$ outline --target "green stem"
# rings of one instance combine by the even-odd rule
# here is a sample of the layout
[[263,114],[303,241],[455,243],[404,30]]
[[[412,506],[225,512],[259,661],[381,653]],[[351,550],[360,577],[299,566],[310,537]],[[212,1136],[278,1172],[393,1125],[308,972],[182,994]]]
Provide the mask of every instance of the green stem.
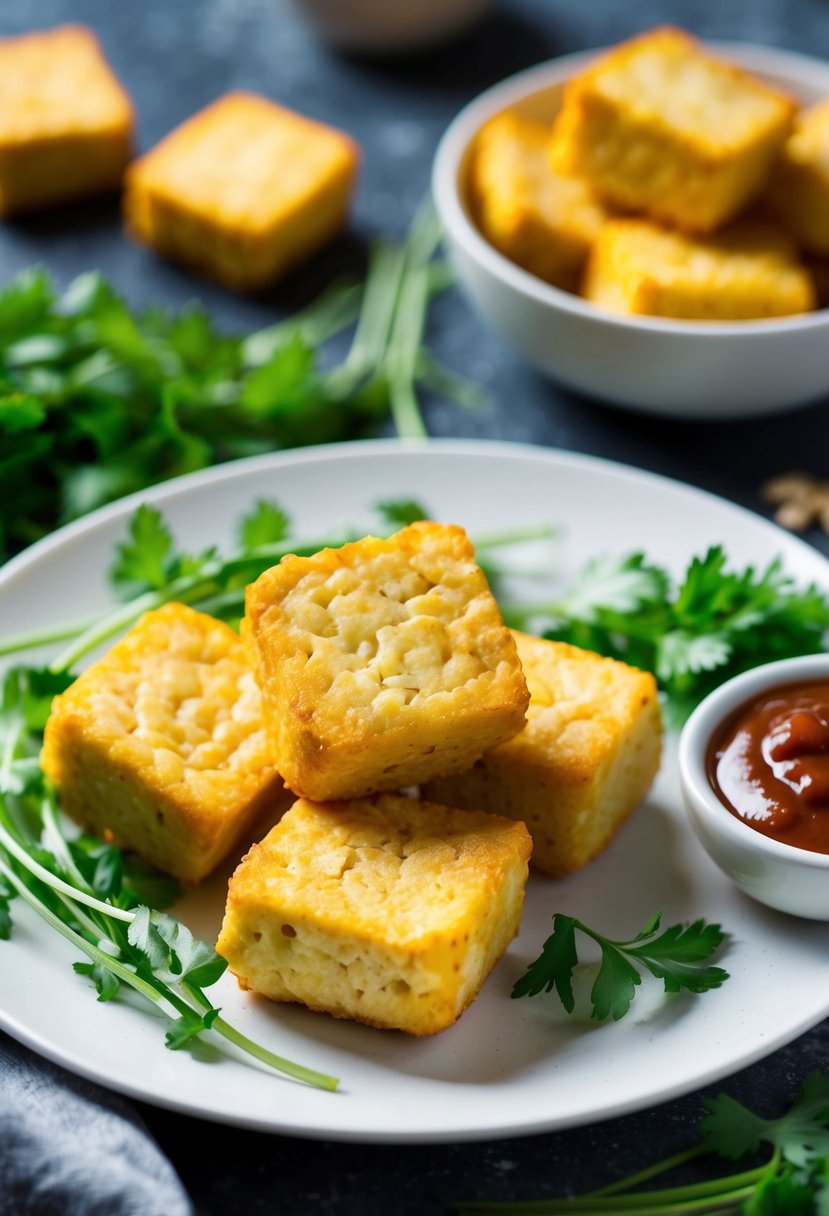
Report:
[[94,962],[107,968],[121,980],[156,1004],[163,996],[151,985],[138,976],[123,964],[90,942],[63,922],[43,904],[0,857],[0,872],[30,907],[54,929],[84,953]]
[[489,533],[475,534],[473,538],[475,550],[484,550],[508,546],[532,541],[550,539],[556,536],[558,530],[549,524],[537,524]]
[[292,1062],[268,1050],[249,1038],[219,1016],[212,1023],[211,1028],[228,1041],[272,1068],[307,1084],[331,1092],[339,1087],[339,1079],[334,1077]]
[[394,320],[387,359],[390,402],[393,421],[400,438],[412,440],[429,438],[421,413],[415,390],[417,356],[422,340],[428,296],[428,275],[426,266],[418,265],[409,270],[401,287],[400,296]]
[[701,1143],[689,1149],[677,1153],[670,1157],[665,1158],[647,1167],[636,1173],[629,1175],[615,1183],[588,1193],[591,1198],[605,1197],[631,1190],[642,1183],[685,1164],[693,1159],[711,1152],[705,1144]]
[[98,617],[88,617],[82,621],[53,627],[40,631],[29,631],[15,635],[8,636],[0,641],[0,655],[5,655],[42,646],[48,645],[75,637],[95,623]]
[[74,901],[85,905],[115,919],[130,922],[134,919],[134,913],[113,906],[73,886],[51,872],[34,860],[25,849],[11,835],[0,823],[0,845],[36,878],[54,890],[64,894]]

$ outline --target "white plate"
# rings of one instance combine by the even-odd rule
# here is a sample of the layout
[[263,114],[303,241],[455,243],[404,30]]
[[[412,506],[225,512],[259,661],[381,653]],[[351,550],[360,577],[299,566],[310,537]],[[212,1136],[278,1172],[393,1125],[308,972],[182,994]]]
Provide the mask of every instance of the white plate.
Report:
[[[606,853],[585,870],[564,882],[532,877],[521,934],[487,982],[479,999],[453,1028],[427,1041],[374,1030],[245,996],[224,976],[215,998],[229,1020],[276,1051],[341,1077],[342,1089],[334,1095],[309,1089],[220,1055],[208,1064],[164,1049],[162,1022],[124,1002],[103,1005],[70,967],[74,951],[20,907],[13,939],[0,945],[3,1026],[15,1036],[66,1067],[143,1100],[227,1123],[312,1137],[387,1142],[477,1139],[563,1128],[630,1111],[685,1093],[769,1053],[829,1014],[829,927],[770,912],[739,894],[703,854],[682,814],[674,760],[670,746],[656,788]],[[161,505],[184,545],[230,544],[235,520],[260,496],[277,497],[294,515],[301,535],[325,534],[338,519],[371,525],[370,503],[384,497],[417,496],[441,519],[459,522],[474,532],[545,520],[561,525],[562,576],[569,577],[593,554],[641,549],[678,572],[693,554],[722,541],[734,563],[765,562],[778,553],[798,582],[815,581],[829,592],[829,566],[817,552],[745,510],[667,480],[591,458],[518,446],[450,441],[414,447],[384,441],[295,452],[240,462],[162,486],[144,496]],[[599,1026],[562,1017],[552,996],[510,1001],[510,986],[539,951],[556,910],[567,911],[613,933],[631,934],[659,907],[668,922],[701,916],[722,922],[734,937],[724,961],[732,977],[722,988],[702,996],[649,1002],[619,1023]],[[83,616],[107,599],[105,570],[135,499],[99,512],[34,547],[0,572],[0,635]],[[183,903],[181,914],[202,936],[216,933],[222,911],[224,880],[222,875]]]

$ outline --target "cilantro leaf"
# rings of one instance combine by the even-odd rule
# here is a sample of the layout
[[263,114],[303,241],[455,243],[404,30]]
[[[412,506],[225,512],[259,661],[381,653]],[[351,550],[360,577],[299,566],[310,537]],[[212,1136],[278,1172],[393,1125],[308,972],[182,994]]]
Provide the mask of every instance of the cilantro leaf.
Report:
[[721,1095],[705,1102],[708,1113],[701,1122],[708,1148],[727,1158],[736,1158],[757,1150],[762,1142],[768,1143],[780,1152],[782,1158],[798,1168],[807,1168],[829,1157],[829,1075],[814,1071],[805,1078],[798,1099],[787,1113],[777,1119],[767,1120],[758,1116],[727,1095]]
[[601,653],[654,673],[667,700],[667,720],[676,727],[708,692],[730,677],[763,662],[822,651],[829,624],[829,599],[814,586],[797,589],[776,558],[760,571],[750,565],[740,570],[730,570],[723,546],[714,546],[692,559],[677,586],[662,568],[647,563],[641,553],[593,560],[564,594],[545,605],[501,604],[504,619],[512,627],[525,630],[544,626],[546,636]]
[[536,995],[544,991],[555,989],[563,1006],[568,1013],[573,1012],[574,1000],[572,988],[572,973],[578,961],[575,943],[575,928],[577,923],[574,918],[558,913],[553,918],[554,932],[544,943],[541,956],[530,965],[526,973],[514,985],[511,994],[512,998]]
[[195,938],[181,921],[165,914],[140,905],[128,930],[128,942],[135,948],[139,964],[149,968],[150,973],[168,983],[187,982],[199,988],[210,986],[218,980],[226,968],[226,961],[216,953],[211,944]]
[[117,995],[121,986],[119,979],[112,972],[101,964],[88,962],[74,962],[73,969],[76,973],[87,976],[92,980],[98,994],[98,1001],[103,1002],[111,1000]]
[[290,517],[276,502],[260,499],[252,510],[241,521],[239,532],[240,546],[245,553],[267,545],[277,544],[286,539],[290,529]]
[[587,625],[598,621],[600,611],[609,610],[622,615],[639,612],[644,606],[664,598],[667,588],[667,575],[657,567],[647,565],[644,553],[635,553],[623,558],[598,558],[588,564],[575,584],[570,588],[565,597],[556,603],[555,613],[575,618]]
[[118,544],[116,560],[110,569],[110,577],[114,586],[133,595],[139,590],[162,588],[168,581],[167,564],[174,551],[172,536],[160,511],[151,505],[143,503],[131,517],[128,525],[129,539]]
[[166,1045],[170,1050],[179,1050],[192,1045],[204,1031],[210,1029],[221,1011],[216,1008],[210,1008],[202,1014],[191,1011],[183,1012],[178,1018],[170,1020],[169,1027],[165,1035]]
[[554,917],[554,932],[544,943],[541,954],[513,987],[512,997],[530,996],[555,989],[566,1011],[573,1012],[572,976],[578,961],[575,940],[577,930],[592,939],[600,948],[601,962],[591,992],[592,1018],[620,1020],[629,1011],[644,969],[663,982],[666,993],[676,993],[683,989],[698,994],[719,986],[729,977],[725,970],[705,964],[726,939],[720,927],[700,919],[689,924],[676,924],[660,932],[661,915],[653,914],[633,939],[620,941],[610,939],[576,918],[557,913]]
[[402,500],[383,500],[376,503],[375,508],[383,522],[393,527],[403,527],[415,522],[428,519],[430,514],[422,504],[414,500],[400,499]]

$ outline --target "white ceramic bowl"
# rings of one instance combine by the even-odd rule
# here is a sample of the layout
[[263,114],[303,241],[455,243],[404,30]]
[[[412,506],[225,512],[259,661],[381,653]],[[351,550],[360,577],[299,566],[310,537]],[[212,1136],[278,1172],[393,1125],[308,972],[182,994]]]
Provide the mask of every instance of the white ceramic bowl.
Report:
[[[652,413],[691,418],[735,418],[782,411],[829,395],[829,309],[788,318],[737,322],[695,322],[653,318],[628,318],[602,310],[529,274],[500,254],[480,233],[471,218],[466,195],[470,151],[475,135],[489,118],[509,107],[540,120],[551,120],[557,110],[563,83],[586,65],[596,52],[568,55],[521,73],[488,90],[462,110],[442,137],[434,162],[432,188],[453,265],[466,294],[490,325],[541,371],[572,388],[610,403]],[[810,102],[829,94],[829,64],[795,54],[742,44],[712,43],[710,49]]]
[[706,753],[713,734],[723,720],[745,703],[778,686],[803,681],[829,679],[829,653],[768,663],[736,677],[719,687],[698,706],[684,727],[679,742],[679,770],[684,802],[693,827],[711,858],[746,894],[771,907],[810,919],[829,920],[829,856],[784,844],[755,830],[730,812],[717,797],[706,775]]

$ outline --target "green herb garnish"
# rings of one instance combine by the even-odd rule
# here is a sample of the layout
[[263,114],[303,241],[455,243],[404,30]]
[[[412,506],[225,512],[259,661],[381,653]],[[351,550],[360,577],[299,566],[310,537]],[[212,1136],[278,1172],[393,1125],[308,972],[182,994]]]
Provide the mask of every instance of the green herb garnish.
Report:
[[[361,437],[390,415],[400,437],[419,438],[426,434],[417,399],[422,386],[468,405],[477,388],[440,365],[422,346],[429,298],[449,285],[448,269],[435,256],[441,233],[432,209],[423,208],[402,244],[379,243],[371,252],[364,284],[334,286],[294,317],[243,338],[217,332],[205,310],[196,305],[175,316],[157,309],[134,314],[100,274],[84,274],[59,295],[43,270],[20,273],[0,294],[0,467],[4,492],[0,508],[0,561],[62,523],[125,494],[220,461],[281,448]],[[341,365],[326,368],[325,343],[354,325],[353,341]]]
[[[611,1216],[617,1212],[632,1216],[738,1212],[748,1216],[824,1216],[829,1209],[829,1075],[815,1071],[806,1077],[793,1107],[777,1119],[764,1119],[724,1093],[704,1102],[707,1112],[698,1125],[703,1138],[698,1144],[608,1186],[576,1197],[523,1202],[475,1201],[455,1204],[452,1210],[463,1216],[482,1216],[486,1213],[514,1216]],[[767,1162],[741,1171],[695,1183],[663,1189],[638,1190],[634,1189],[699,1158],[713,1156],[735,1161],[760,1151],[764,1145],[772,1150]]]
[[512,998],[531,996],[555,990],[565,1010],[571,1014],[575,1006],[572,982],[578,960],[575,932],[580,931],[600,947],[601,961],[591,992],[591,1015],[595,1020],[620,1019],[629,1011],[644,970],[663,982],[666,993],[678,993],[682,989],[698,994],[720,986],[729,976],[723,969],[707,963],[726,938],[721,927],[700,919],[688,924],[676,924],[660,931],[661,913],[653,914],[634,938],[627,940],[610,939],[574,917],[558,913],[553,916],[554,931],[543,945],[542,952],[513,987]]
[[52,695],[71,682],[70,674],[20,667],[6,672],[0,695],[0,936],[7,939],[12,933],[11,901],[18,896],[86,958],[74,964],[74,970],[90,980],[101,1002],[114,999],[124,984],[167,1015],[166,1045],[174,1051],[193,1045],[208,1029],[281,1074],[325,1090],[336,1089],[337,1079],[285,1059],[252,1041],[224,1020],[205,993],[222,975],[227,965],[209,943],[195,939],[182,922],[142,902],[152,898],[170,902],[179,890],[173,880],[133,864],[118,849],[86,835],[72,840],[63,833],[56,794],[36,762]]
[[762,572],[749,565],[741,571],[729,570],[722,546],[715,546],[691,561],[680,584],[676,586],[665,569],[649,563],[641,553],[589,562],[579,579],[561,596],[542,604],[501,604],[506,622],[516,628],[533,631],[613,657],[654,673],[666,695],[672,723],[679,724],[708,692],[735,674],[772,660],[821,652],[829,622],[829,601],[814,585],[799,591],[776,558]]

